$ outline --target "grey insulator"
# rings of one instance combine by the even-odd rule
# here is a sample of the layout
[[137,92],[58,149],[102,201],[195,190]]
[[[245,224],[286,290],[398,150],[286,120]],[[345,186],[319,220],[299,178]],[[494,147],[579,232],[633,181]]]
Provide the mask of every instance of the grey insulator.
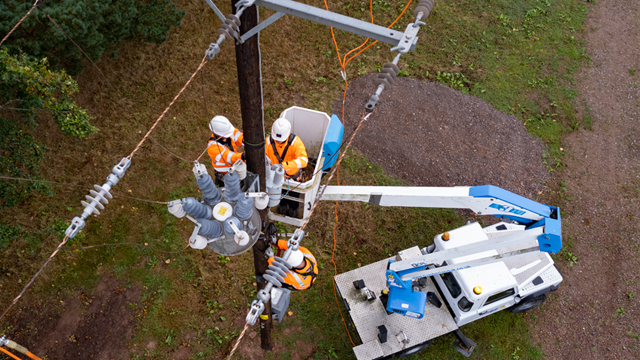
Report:
[[200,189],[202,193],[203,199],[207,204],[212,206],[218,203],[222,199],[222,195],[220,190],[216,187],[210,175],[204,174],[197,178],[197,184]]
[[234,210],[235,215],[240,219],[245,220],[250,218],[253,212],[254,198],[246,198],[242,197],[237,203]]
[[240,187],[240,182],[238,174],[231,171],[224,175],[225,192],[224,196],[226,201],[231,203],[235,203],[239,201],[243,194]]
[[227,222],[232,221],[236,226],[239,230],[243,230],[243,226],[239,219],[237,217],[232,216],[224,220],[224,231],[227,236],[233,237],[235,234],[234,230],[232,228]]
[[421,11],[423,13],[421,19],[422,20],[426,19],[429,15],[434,5],[434,0],[422,0],[418,5],[414,11],[414,16],[416,16],[416,18]]
[[197,219],[198,223],[200,223],[201,227],[198,232],[198,234],[208,238],[216,238],[222,236],[223,227],[221,223],[217,221],[204,219]]
[[267,157],[265,157],[265,167],[266,165],[265,174],[265,181],[268,182],[273,180],[273,171],[271,168],[271,162],[269,158]]
[[397,65],[393,63],[387,63],[382,67],[385,68],[390,69],[397,74],[399,71],[399,69]]
[[[386,80],[389,84],[393,85],[395,78],[394,76],[386,72],[381,72],[378,74],[378,78]],[[384,69],[390,71],[391,73],[391,69]]]
[[281,165],[278,165],[274,173],[273,183],[275,186],[279,186],[283,184],[284,180],[284,176],[285,172]]
[[185,199],[185,201],[183,205],[183,209],[189,214],[196,218],[209,219],[212,215],[212,209],[209,207],[199,202],[195,199],[191,197]]
[[238,17],[234,15],[230,15],[227,19],[224,20],[224,24],[222,24],[220,29],[218,30],[218,34],[224,36],[226,40],[230,40],[234,37],[234,33],[239,31],[240,21]]
[[376,79],[375,80],[375,84],[378,85],[384,85],[385,89],[389,89],[391,86],[389,82],[386,79],[382,78],[378,78]]

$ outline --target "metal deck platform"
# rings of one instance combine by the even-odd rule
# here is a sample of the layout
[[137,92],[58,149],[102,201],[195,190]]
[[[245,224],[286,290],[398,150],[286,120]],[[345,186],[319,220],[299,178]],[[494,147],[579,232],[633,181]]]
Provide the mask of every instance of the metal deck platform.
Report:
[[[385,272],[389,258],[359,268],[336,276],[335,280],[337,289],[347,305],[352,319],[358,333],[363,343],[353,348],[357,360],[371,360],[385,357],[425,342],[458,329],[453,318],[447,309],[430,277],[425,288],[420,290],[426,293],[430,291],[436,294],[443,304],[439,309],[427,301],[423,319],[417,319],[397,314],[388,315],[380,299],[381,290],[387,288]],[[353,282],[360,279],[364,280],[366,286],[376,294],[377,298],[371,301],[366,300],[365,295],[354,287]],[[378,338],[378,329],[379,325],[385,325],[388,332],[387,342],[381,344]],[[409,340],[408,344],[403,343],[404,335]]]

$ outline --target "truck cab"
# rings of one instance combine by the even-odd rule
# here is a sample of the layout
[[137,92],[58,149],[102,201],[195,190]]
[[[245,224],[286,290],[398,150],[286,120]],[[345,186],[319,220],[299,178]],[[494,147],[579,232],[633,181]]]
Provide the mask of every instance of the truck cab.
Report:
[[[540,252],[511,258],[501,261],[437,275],[433,277],[447,303],[457,325],[461,326],[493,313],[519,304],[523,305],[534,300],[540,302],[546,292],[554,291],[562,280],[562,276],[548,253]],[[483,228],[476,222],[448,232],[448,236],[438,235],[434,238],[433,248],[423,250],[429,252],[447,250],[485,240],[490,238],[525,230],[525,226],[502,222]],[[520,246],[488,251],[471,255],[450,259],[447,265],[453,265],[488,256],[525,249],[528,244],[521,244]]]

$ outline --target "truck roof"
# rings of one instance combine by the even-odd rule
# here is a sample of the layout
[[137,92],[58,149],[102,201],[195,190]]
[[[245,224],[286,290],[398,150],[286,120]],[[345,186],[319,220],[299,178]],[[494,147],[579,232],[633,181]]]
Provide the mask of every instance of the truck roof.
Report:
[[[474,302],[486,297],[488,295],[494,294],[509,288],[513,288],[518,285],[516,280],[505,263],[501,261],[493,263],[456,271],[455,275],[462,289],[469,299]],[[475,222],[449,232],[449,240],[443,240],[441,234],[435,237],[434,241],[438,249],[444,250],[458,247],[489,239],[479,224]],[[491,250],[479,253],[452,259],[447,263],[454,264],[498,254],[497,250]],[[480,295],[473,292],[475,287],[481,287]]]

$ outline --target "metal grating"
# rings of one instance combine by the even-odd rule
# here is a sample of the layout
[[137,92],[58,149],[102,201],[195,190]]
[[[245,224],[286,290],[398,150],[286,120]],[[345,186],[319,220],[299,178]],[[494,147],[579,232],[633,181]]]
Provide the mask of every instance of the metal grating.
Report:
[[[428,302],[426,306],[425,315],[421,320],[397,314],[387,315],[382,303],[379,298],[381,291],[387,287],[385,274],[389,258],[336,276],[335,281],[340,293],[349,305],[351,317],[363,344],[354,348],[355,353],[358,360],[368,360],[390,355],[402,350],[404,344],[397,339],[397,335],[403,330],[410,342],[405,347],[414,346],[457,329],[455,322],[440,297],[430,277],[425,288],[420,291],[433,291],[444,304],[439,309]],[[369,303],[361,292],[353,287],[353,281],[363,279],[366,286],[379,297]],[[378,338],[378,329],[379,325],[385,325],[388,332],[388,342],[380,344]],[[378,343],[383,355],[378,354],[375,346],[370,342]]]

